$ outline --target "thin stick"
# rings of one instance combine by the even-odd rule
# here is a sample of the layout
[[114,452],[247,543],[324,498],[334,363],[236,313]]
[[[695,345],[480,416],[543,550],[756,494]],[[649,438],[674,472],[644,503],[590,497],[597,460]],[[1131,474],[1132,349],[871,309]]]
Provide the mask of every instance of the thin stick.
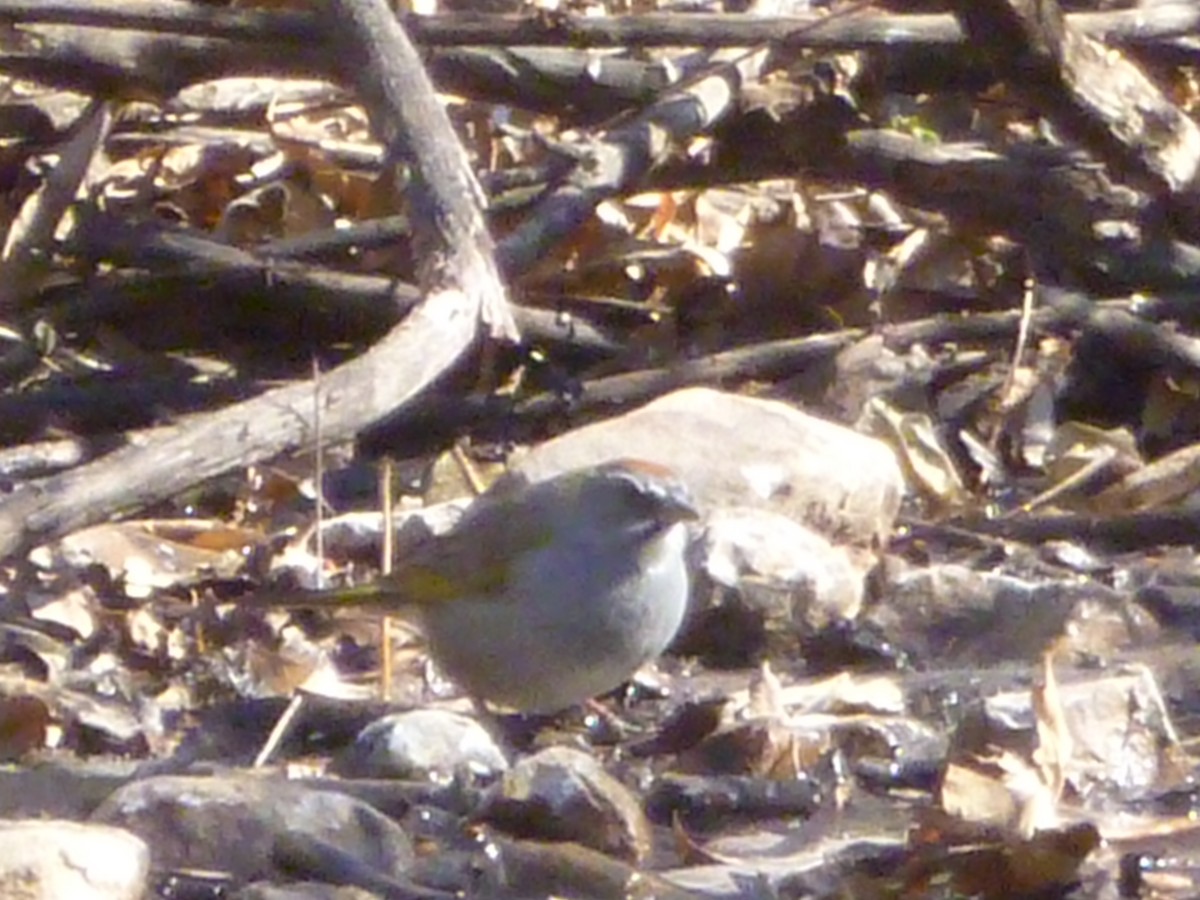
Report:
[[[382,577],[386,577],[392,573],[394,566],[394,517],[393,496],[394,464],[391,457],[385,456],[381,462],[379,470],[379,488],[382,511],[383,534],[380,565]],[[385,702],[390,701],[392,696],[393,662],[391,648],[391,617],[385,614],[382,618],[380,630],[382,695]]]
[[473,493],[477,496],[483,493],[487,488],[477,468],[467,455],[461,443],[455,443],[451,449],[451,455],[463,476],[469,484]]
[[293,695],[288,706],[280,716],[263,746],[253,763],[253,768],[261,768],[267,764],[284,738],[290,730],[304,703],[304,694],[297,690]]
[[319,590],[325,586],[324,572],[325,568],[323,521],[324,506],[323,485],[323,436],[321,406],[321,373],[319,359],[314,355],[312,359],[313,393],[313,411],[315,454],[314,468],[316,511],[316,552],[317,562],[316,585]]

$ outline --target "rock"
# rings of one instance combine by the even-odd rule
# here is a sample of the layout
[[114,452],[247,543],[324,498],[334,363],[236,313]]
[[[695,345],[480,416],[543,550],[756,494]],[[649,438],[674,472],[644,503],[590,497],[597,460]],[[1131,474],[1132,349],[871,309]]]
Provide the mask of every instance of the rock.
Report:
[[888,602],[875,605],[862,619],[886,634],[889,641],[920,662],[936,659],[956,665],[993,667],[1000,661],[1035,661],[1041,658],[1048,641],[1062,637],[1061,650],[1104,659],[1123,648],[1151,643],[1161,631],[1150,615],[1126,593],[1093,580],[1053,581],[998,572],[979,571],[954,562],[914,568],[897,559],[886,557],[880,580],[880,593]]
[[473,718],[445,710],[419,709],[386,716],[372,723],[362,730],[339,764],[338,770],[343,776],[361,778],[402,778],[449,782],[459,773],[486,778],[507,770],[507,760],[488,731]]
[[691,388],[672,393],[625,415],[577,429],[536,447],[514,465],[516,470],[533,480],[543,480],[565,470],[620,457],[638,457],[672,467],[689,485],[703,508],[748,507],[767,510],[805,524],[840,541],[870,547],[881,546],[890,535],[905,488],[902,472],[891,450],[883,442],[813,416],[781,402],[755,399],[704,388]]
[[643,860],[651,848],[651,831],[638,800],[626,787],[606,772],[595,759],[583,752],[565,747],[552,747],[520,761],[509,771],[485,801],[479,817],[519,837],[558,841],[571,841],[615,857],[633,861]]
[[0,897],[34,900],[138,900],[146,894],[151,854],[146,844],[128,830],[100,825],[91,825],[55,820],[18,820],[0,823]]
[[161,776],[133,782],[114,792],[97,810],[93,817],[98,822],[123,826],[143,838],[150,846],[154,864],[157,869],[194,868],[227,871],[240,880],[269,879],[282,876],[272,858],[276,846],[294,833],[305,833],[353,856],[388,876],[401,876],[413,861],[409,838],[398,825],[369,806],[344,794],[309,789],[301,784],[274,779],[237,776]]
[[49,757],[35,765],[0,767],[0,818],[48,818],[85,819],[109,794],[133,778],[141,762],[136,760],[116,760],[97,758],[79,759],[63,756]]
[[[680,889],[654,872],[613,858],[578,844],[507,840],[492,837],[487,843],[486,852],[477,855],[476,874],[469,896],[484,898],[565,897],[616,900],[620,898],[654,898],[658,900],[700,900],[703,895]],[[741,891],[730,895],[731,899],[747,896],[744,884]]]
[[737,591],[742,602],[762,614],[771,625],[792,632],[815,631],[859,615],[863,596],[863,582],[872,561],[861,554],[858,559],[846,549],[834,545],[821,535],[792,520],[772,512],[749,508],[730,508],[716,511],[707,517],[702,545],[703,570],[714,583]]

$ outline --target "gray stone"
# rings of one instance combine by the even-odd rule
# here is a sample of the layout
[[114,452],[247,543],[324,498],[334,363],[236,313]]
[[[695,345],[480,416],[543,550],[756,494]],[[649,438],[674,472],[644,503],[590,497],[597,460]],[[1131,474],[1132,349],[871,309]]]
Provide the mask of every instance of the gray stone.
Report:
[[118,825],[140,835],[150,846],[155,868],[192,868],[226,871],[242,881],[282,876],[272,856],[279,841],[297,833],[333,846],[390,877],[404,874],[412,860],[412,847],[406,834],[397,824],[364,803],[340,793],[310,789],[299,783],[243,776],[160,776],[133,782],[116,791],[95,811],[95,821]]
[[508,769],[507,760],[489,732],[473,718],[446,710],[418,709],[390,715],[371,723],[360,732],[353,745],[339,763],[339,771],[348,777],[367,778],[402,778],[448,782],[458,773],[487,778]]
[[588,754],[566,747],[552,747],[519,761],[495,787],[484,803],[480,818],[520,836],[556,841],[571,841],[609,855],[633,861],[644,860],[651,848],[651,831],[638,799]]

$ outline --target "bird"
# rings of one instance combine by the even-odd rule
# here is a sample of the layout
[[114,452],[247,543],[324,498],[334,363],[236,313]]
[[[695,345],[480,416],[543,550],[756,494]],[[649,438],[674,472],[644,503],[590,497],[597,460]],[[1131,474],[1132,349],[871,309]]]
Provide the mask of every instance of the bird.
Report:
[[510,473],[477,498],[450,531],[419,546],[394,572],[368,585],[270,596],[273,606],[316,608],[355,606],[416,620],[440,669],[476,701],[524,713],[554,713],[612,690],[665,650],[682,625],[689,602],[688,527],[701,513],[687,485],[668,467],[641,459],[623,458],[573,469],[538,482]]

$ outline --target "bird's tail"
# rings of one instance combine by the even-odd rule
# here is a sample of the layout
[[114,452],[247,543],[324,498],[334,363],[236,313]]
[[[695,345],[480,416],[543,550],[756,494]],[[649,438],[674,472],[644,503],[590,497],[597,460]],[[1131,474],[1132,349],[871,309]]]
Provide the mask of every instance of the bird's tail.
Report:
[[358,585],[317,590],[294,588],[267,587],[242,599],[242,604],[255,607],[271,607],[285,609],[354,609],[392,614],[402,614],[406,605],[396,592],[377,582]]

